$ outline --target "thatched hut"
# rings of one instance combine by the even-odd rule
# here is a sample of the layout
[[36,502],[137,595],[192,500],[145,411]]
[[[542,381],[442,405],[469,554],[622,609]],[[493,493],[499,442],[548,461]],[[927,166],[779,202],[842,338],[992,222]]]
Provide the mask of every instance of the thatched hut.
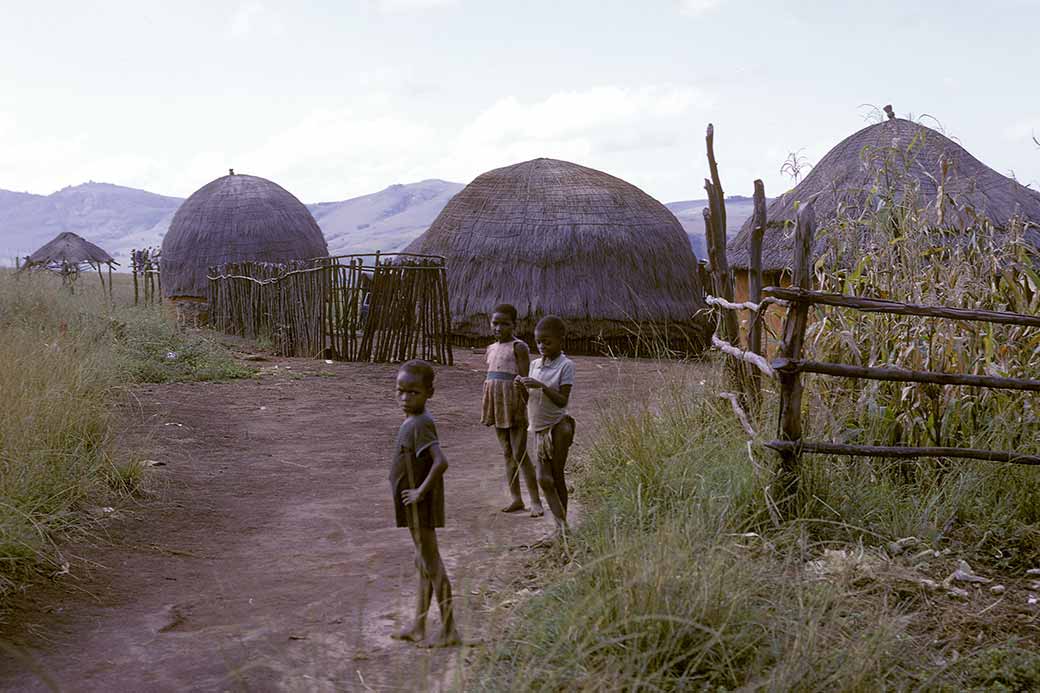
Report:
[[246,261],[278,262],[328,256],[326,241],[313,216],[297,198],[274,182],[255,176],[231,173],[215,180],[193,193],[177,210],[162,244],[161,253],[161,271],[163,294],[173,300],[206,301],[208,283],[207,268],[227,263]]
[[[917,204],[927,204],[925,222],[938,227],[968,228],[988,220],[996,230],[1006,229],[1014,218],[1032,227],[1040,226],[1040,194],[991,169],[943,134],[915,122],[890,116],[886,121],[866,127],[847,138],[829,151],[796,187],[771,202],[767,208],[767,226],[763,241],[762,263],[765,285],[785,283],[784,274],[789,270],[793,248],[793,225],[797,205],[817,196],[814,205],[819,226],[824,230],[838,218],[855,219],[864,213],[868,204],[875,204],[880,194],[898,201],[911,186],[916,190]],[[748,218],[738,234],[728,245],[728,260],[736,275],[738,301],[746,300],[751,222]],[[819,234],[815,251],[817,255],[822,251],[825,240]],[[1026,238],[1035,238],[1034,231],[1029,231]]]
[[59,273],[67,284],[71,284],[82,270],[92,269],[96,270],[101,281],[102,287],[106,289],[106,283],[101,266],[107,266],[109,278],[107,288],[111,292],[111,281],[112,267],[119,264],[108,252],[72,232],[63,232],[26,258],[25,264],[21,267],[25,270],[44,269]]
[[616,348],[629,348],[637,335],[663,337],[672,343],[701,344],[705,336],[705,319],[696,313],[705,306],[695,258],[681,224],[667,208],[635,186],[598,170],[563,161],[540,158],[483,173],[452,198],[427,231],[408,246],[405,251],[445,256],[454,333],[457,344],[484,344],[492,338],[488,317],[496,304],[506,302],[516,305],[520,317],[519,334],[529,337],[538,318],[554,313],[569,322],[569,351],[595,350],[606,344]]

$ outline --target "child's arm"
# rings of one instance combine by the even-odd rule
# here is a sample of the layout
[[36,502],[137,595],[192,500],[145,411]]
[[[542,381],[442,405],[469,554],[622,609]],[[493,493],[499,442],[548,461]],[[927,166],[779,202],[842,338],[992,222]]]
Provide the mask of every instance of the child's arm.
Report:
[[438,443],[434,442],[427,449],[433,459],[433,463],[424,481],[418,488],[412,489],[406,489],[402,491],[402,499],[405,505],[411,505],[422,500],[436,482],[444,473],[449,465]]
[[530,351],[528,345],[522,341],[516,341],[514,344],[514,354],[519,375],[525,377],[529,375],[530,365]]

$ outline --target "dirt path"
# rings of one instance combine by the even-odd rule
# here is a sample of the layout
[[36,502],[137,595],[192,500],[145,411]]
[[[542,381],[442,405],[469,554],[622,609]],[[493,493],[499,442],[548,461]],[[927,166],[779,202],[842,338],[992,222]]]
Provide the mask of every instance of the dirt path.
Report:
[[[425,690],[443,680],[460,651],[424,651],[390,640],[389,633],[410,616],[415,585],[410,540],[394,526],[386,479],[389,456],[401,413],[393,399],[393,365],[337,364],[287,359],[265,363],[261,378],[221,384],[180,384],[138,388],[126,442],[162,463],[151,476],[155,497],[112,514],[105,542],[69,550],[80,555],[70,575],[32,590],[16,607],[0,638],[16,645],[14,656],[0,656],[0,689],[24,691],[45,690]],[[495,511],[504,499],[501,456],[493,434],[478,423],[481,355],[461,354],[461,365],[437,371],[437,393],[431,405],[451,467],[447,475],[448,527],[438,533],[459,601],[460,620],[465,636],[480,635],[479,594],[506,585],[522,562],[524,548],[550,530],[549,520]],[[652,362],[625,361],[624,373],[612,360],[581,358],[573,409],[579,424],[576,454],[587,442],[596,404],[620,385],[658,370]]]

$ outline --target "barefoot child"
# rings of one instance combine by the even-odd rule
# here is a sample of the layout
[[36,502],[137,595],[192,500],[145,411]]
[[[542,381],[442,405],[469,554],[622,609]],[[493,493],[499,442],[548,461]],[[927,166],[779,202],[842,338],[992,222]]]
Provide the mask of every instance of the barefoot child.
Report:
[[409,527],[415,548],[419,582],[415,619],[411,626],[392,636],[398,639],[414,642],[421,642],[425,636],[426,617],[430,607],[432,594],[437,597],[443,629],[431,646],[438,647],[452,646],[461,643],[454,621],[451,587],[439,552],[435,528],[444,526],[444,495],[443,476],[448,464],[439,446],[436,427],[432,418],[425,410],[425,403],[434,394],[434,371],[430,364],[420,359],[403,363],[397,374],[397,398],[407,418],[399,429],[390,477],[397,527]]
[[515,379],[519,376],[528,376],[530,353],[527,344],[514,336],[517,313],[515,307],[509,304],[499,304],[493,311],[491,325],[497,340],[485,350],[488,369],[483,391],[481,422],[494,427],[504,454],[510,503],[501,510],[508,513],[524,509],[519,476],[522,472],[531,502],[530,516],[539,517],[544,515],[534,469],[527,454],[527,430],[526,391]]
[[535,338],[541,357],[531,364],[529,377],[518,376],[516,380],[529,389],[528,415],[530,426],[536,437],[537,462],[535,466],[537,480],[555,521],[557,533],[565,533],[567,529],[566,515],[568,494],[564,476],[564,469],[575,429],[575,421],[566,411],[574,381],[575,365],[562,351],[562,344],[565,333],[565,323],[557,316],[545,316],[535,327]]

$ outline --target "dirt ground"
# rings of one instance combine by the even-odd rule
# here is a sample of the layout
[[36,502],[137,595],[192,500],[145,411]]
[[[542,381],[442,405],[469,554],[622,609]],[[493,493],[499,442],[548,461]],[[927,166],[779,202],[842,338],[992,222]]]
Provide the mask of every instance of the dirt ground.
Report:
[[[411,616],[416,580],[408,532],[395,528],[387,480],[390,453],[401,415],[393,396],[394,366],[272,358],[255,379],[229,382],[142,386],[134,390],[122,446],[160,464],[149,469],[146,497],[103,514],[103,534],[88,544],[67,547],[72,572],[35,587],[16,602],[0,632],[0,689],[23,691],[248,690],[252,691],[429,690],[444,687],[464,650],[423,651],[388,636]],[[437,369],[437,392],[430,404],[450,466],[446,478],[448,526],[437,533],[456,594],[463,636],[478,641],[483,637],[482,596],[508,588],[526,564],[530,545],[549,531],[552,520],[498,512],[505,499],[502,457],[493,433],[478,422],[484,356],[457,349],[457,366]],[[581,456],[591,437],[597,408],[620,389],[649,387],[663,376],[655,362],[578,357],[578,379],[571,407],[578,424],[574,455]]]

